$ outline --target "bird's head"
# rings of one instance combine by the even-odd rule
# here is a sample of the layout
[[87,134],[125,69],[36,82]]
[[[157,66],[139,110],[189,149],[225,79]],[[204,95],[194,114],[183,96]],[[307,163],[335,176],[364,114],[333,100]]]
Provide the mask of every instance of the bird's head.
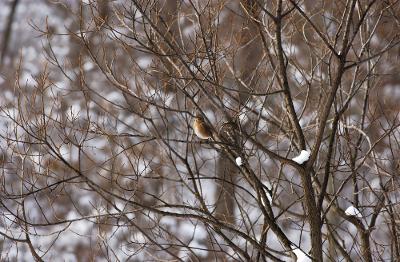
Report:
[[199,113],[197,113],[194,118],[194,121],[204,122],[204,117]]

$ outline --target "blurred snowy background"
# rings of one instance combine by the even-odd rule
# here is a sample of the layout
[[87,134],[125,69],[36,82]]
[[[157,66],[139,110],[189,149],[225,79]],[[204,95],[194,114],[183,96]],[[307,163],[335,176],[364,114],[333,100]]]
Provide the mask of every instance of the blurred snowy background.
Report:
[[[264,39],[245,11],[247,1],[106,1],[0,0],[0,159],[1,181],[0,248],[2,261],[181,261],[244,261],[247,253],[251,262],[260,259],[260,247],[286,262],[294,259],[287,246],[292,247],[300,261],[310,261],[307,255],[311,248],[302,180],[295,168],[271,157],[264,147],[289,160],[296,159],[302,149],[288,113],[279,79],[277,46],[270,23],[265,23]],[[375,261],[399,259],[398,213],[399,138],[400,82],[399,71],[398,4],[375,3],[367,15],[366,24],[354,38],[347,57],[349,69],[344,75],[330,117],[326,123],[323,142],[314,163],[313,186],[319,194],[327,165],[331,178],[322,211],[324,256],[328,261],[360,260],[363,256],[362,232],[367,234]],[[284,51],[293,106],[306,141],[307,158],[301,157],[301,164],[307,160],[315,142],[319,114],[336,76],[334,56],[318,37],[301,17],[294,15],[285,22],[282,47]],[[228,115],[237,120],[232,127],[242,139],[226,153],[215,143],[201,141],[193,135],[191,125],[193,116],[200,111],[220,136]],[[302,8],[317,16],[316,21],[329,41],[334,41],[345,5],[301,0]],[[326,160],[334,115],[347,103],[338,121],[331,159]],[[285,244],[263,217],[271,215],[292,245]],[[358,1],[352,26],[356,25],[369,1]],[[356,62],[372,55],[376,56],[358,68]],[[258,14],[266,20],[267,15],[261,10]],[[369,50],[360,55],[361,46]],[[286,9],[293,11],[285,0]]]

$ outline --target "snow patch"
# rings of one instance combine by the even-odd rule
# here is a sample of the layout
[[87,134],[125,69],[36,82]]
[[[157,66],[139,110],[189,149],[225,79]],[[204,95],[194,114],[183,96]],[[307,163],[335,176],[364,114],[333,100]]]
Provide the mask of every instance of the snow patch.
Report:
[[349,216],[355,216],[361,218],[362,218],[362,215],[360,211],[355,207],[351,205],[352,206],[350,206],[345,210],[345,214]]
[[296,254],[297,258],[297,262],[308,262],[312,260],[301,250],[302,249],[297,248],[292,251]]
[[[263,188],[267,198],[270,204],[271,202],[272,204],[272,196],[268,190],[271,190],[272,187],[270,183],[268,182],[270,181],[264,181],[262,182],[265,187]],[[265,203],[263,198],[261,198],[261,201],[264,206],[266,206],[266,203]]]
[[294,161],[299,164],[303,164],[304,162],[308,161],[310,156],[310,152],[305,150],[302,150],[298,156],[292,159]]

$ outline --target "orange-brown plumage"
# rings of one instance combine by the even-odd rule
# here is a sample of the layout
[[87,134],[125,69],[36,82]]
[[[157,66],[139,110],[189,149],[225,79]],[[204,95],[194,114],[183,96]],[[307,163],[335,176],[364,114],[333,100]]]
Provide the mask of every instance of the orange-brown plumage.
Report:
[[197,136],[202,139],[207,139],[211,138],[212,134],[211,128],[210,127],[204,120],[201,116],[196,116],[193,123],[193,128],[196,135]]

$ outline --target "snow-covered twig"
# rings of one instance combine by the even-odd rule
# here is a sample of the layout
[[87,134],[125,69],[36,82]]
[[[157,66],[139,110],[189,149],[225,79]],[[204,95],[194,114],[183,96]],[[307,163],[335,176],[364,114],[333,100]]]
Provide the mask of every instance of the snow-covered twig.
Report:
[[302,150],[298,156],[292,159],[294,161],[299,164],[303,164],[304,162],[308,161],[308,160],[310,156],[310,152],[305,150]]
[[360,211],[355,207],[351,205],[352,206],[350,206],[345,210],[345,214],[349,216],[355,216],[359,218],[362,218],[362,215]]

